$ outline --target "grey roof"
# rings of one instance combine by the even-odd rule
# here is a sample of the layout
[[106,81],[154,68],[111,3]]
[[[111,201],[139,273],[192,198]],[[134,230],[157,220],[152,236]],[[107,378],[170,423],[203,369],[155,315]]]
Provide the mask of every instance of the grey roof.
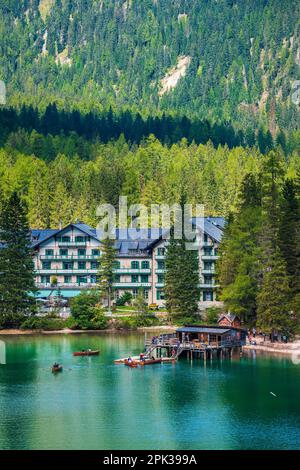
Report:
[[[142,254],[148,251],[160,240],[165,237],[169,230],[163,229],[156,229],[152,231],[148,229],[129,228],[124,230],[116,229],[116,237],[115,248],[119,251],[120,255],[129,255],[131,250],[134,250]],[[72,226],[78,229],[87,235],[100,241],[97,230],[79,221],[62,229],[32,230],[32,246],[35,247],[53,236],[65,231],[67,228]],[[203,228],[205,233],[216,241],[220,243],[223,233],[222,228],[225,223],[224,219],[221,217],[206,217],[204,218],[193,218],[193,222],[196,227]]]
[[190,326],[192,327],[182,327],[176,330],[177,332],[190,333],[203,333],[220,334],[222,335],[223,334],[231,331],[231,329],[226,328],[228,329],[209,327],[204,327],[206,326],[200,327],[194,327]]
[[[223,234],[223,230],[220,228],[221,226],[219,221],[217,226],[217,222],[214,223],[214,219],[209,217],[205,217],[204,220],[204,227],[203,224],[203,218],[193,218],[193,222],[195,226],[201,228],[199,229],[204,229],[204,233],[211,237],[212,238],[219,243],[221,241]],[[222,219],[220,218],[215,218],[218,219]]]

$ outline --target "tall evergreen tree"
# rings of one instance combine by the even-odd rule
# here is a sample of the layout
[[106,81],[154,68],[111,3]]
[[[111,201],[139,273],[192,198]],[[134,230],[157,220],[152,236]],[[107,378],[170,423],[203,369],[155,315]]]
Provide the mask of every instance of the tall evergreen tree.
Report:
[[225,229],[225,234],[219,249],[221,256],[217,266],[218,279],[222,288],[221,293],[221,298],[224,302],[227,309],[236,314],[245,320],[251,320],[255,319],[256,313],[256,298],[258,287],[258,268],[257,259],[259,251],[258,240],[261,224],[261,201],[259,183],[253,175],[249,174],[245,178],[242,185],[239,197],[239,209],[235,217],[231,217]]
[[271,334],[272,339],[276,331],[289,334],[293,332],[294,326],[290,308],[290,290],[288,280],[286,273],[286,266],[282,258],[279,250],[276,250],[269,260],[267,269],[265,269],[261,286],[257,298],[258,309],[257,326],[267,333]]
[[166,270],[165,277],[165,286],[164,290],[166,298],[166,304],[168,312],[172,314],[187,315],[192,315],[198,311],[199,293],[199,264],[198,249],[187,249],[188,242],[182,230],[182,239],[176,239],[174,235],[174,228],[172,227],[168,246],[165,259],[165,266]]
[[18,327],[23,316],[32,314],[35,310],[35,301],[31,294],[35,291],[34,272],[34,265],[32,259],[32,254],[30,244],[30,231],[27,219],[27,208],[21,201],[17,194],[13,193],[7,200],[3,202],[0,217],[0,236],[2,245],[0,249],[0,325],[6,327]]
[[116,250],[114,246],[114,240],[108,237],[102,240],[101,257],[100,255],[99,264],[98,276],[99,280],[99,289],[102,300],[107,300],[108,310],[110,311],[111,307],[112,293],[113,289],[114,277],[114,266],[116,258]]

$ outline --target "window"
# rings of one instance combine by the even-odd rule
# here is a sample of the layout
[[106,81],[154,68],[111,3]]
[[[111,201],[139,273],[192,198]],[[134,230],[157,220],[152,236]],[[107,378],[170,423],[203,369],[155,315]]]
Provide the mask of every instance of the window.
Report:
[[64,277],[64,283],[67,284],[71,284],[72,282],[72,276],[67,275],[65,276]]
[[158,261],[157,265],[157,269],[162,270],[164,270],[165,269],[165,265],[164,261]]
[[212,256],[213,254],[213,249],[209,247],[204,247],[204,256]]
[[120,269],[120,262],[119,261],[115,261],[113,265],[114,269]]
[[85,270],[86,268],[86,262],[82,261],[79,261],[78,264],[78,269]]
[[54,250],[52,249],[49,249],[45,250],[45,255],[48,257],[53,257],[54,255]]
[[204,276],[204,284],[211,285],[213,284],[213,280],[212,276]]
[[92,256],[99,257],[100,255],[100,250],[98,249],[92,249]]
[[144,290],[143,295],[145,300],[148,300],[149,296],[149,291],[148,290]]
[[44,284],[50,284],[50,276],[41,276],[41,283]]
[[207,234],[204,234],[204,242],[207,243],[208,242],[208,238]]
[[91,274],[90,279],[91,284],[96,284],[97,282],[97,276],[96,275],[92,275]]
[[73,268],[73,262],[63,262],[63,270],[72,270]]
[[47,270],[51,270],[51,262],[49,261],[43,261],[42,264],[42,269]]
[[133,297],[133,298],[137,298],[138,296],[138,289],[133,289],[132,293]]
[[211,291],[204,291],[203,294],[203,301],[213,301],[213,292]]
[[143,269],[148,269],[150,268],[150,264],[149,261],[142,261],[142,266],[141,264],[142,268]]
[[164,256],[165,254],[165,248],[158,248],[157,253],[158,256]]
[[115,275],[114,278],[114,282],[116,283],[120,283],[121,281],[121,276],[119,275]]
[[86,255],[86,249],[78,249],[78,257],[85,257]]
[[78,285],[85,284],[87,283],[87,276],[77,276],[77,281]]
[[141,275],[141,282],[144,283],[148,283],[149,281],[149,276],[147,275]]
[[78,243],[85,243],[86,241],[86,237],[82,236],[75,236],[75,242]]
[[134,283],[138,283],[139,279],[138,275],[132,275],[131,278],[131,282]]
[[157,290],[157,300],[164,300],[165,296],[164,297],[164,292],[160,290]]
[[208,262],[204,262],[204,270],[208,271],[212,271],[213,269],[213,264]]
[[159,284],[163,284],[164,282],[164,276],[163,274],[159,274],[158,276],[157,274],[157,281]]
[[132,261],[131,264],[131,268],[134,269],[139,269],[139,262],[137,261]]
[[58,241],[64,243],[69,243],[71,239],[70,240],[70,236],[63,236],[59,238],[58,237]]
[[214,251],[214,255],[217,256],[218,256],[218,248],[215,248]]
[[98,269],[99,265],[100,264],[96,261],[92,261],[91,264],[91,269]]
[[63,257],[67,257],[68,255],[68,249],[60,249],[60,256]]

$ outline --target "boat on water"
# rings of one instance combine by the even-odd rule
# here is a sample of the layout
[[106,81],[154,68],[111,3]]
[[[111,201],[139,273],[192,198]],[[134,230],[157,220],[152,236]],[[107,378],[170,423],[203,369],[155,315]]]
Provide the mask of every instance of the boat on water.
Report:
[[93,350],[95,351],[89,350],[84,350],[86,351],[81,351],[75,352],[74,351],[73,356],[77,357],[78,356],[97,356],[101,353],[100,352],[99,350]]
[[162,363],[162,358],[157,358],[159,359],[147,359],[143,361],[140,361],[140,366],[152,365],[160,363]]
[[63,370],[63,366],[61,365],[56,365],[52,366],[52,373],[56,373],[64,371]]
[[127,366],[133,368],[137,368],[138,366],[138,362],[134,361],[130,361],[126,360],[124,362],[125,366]]

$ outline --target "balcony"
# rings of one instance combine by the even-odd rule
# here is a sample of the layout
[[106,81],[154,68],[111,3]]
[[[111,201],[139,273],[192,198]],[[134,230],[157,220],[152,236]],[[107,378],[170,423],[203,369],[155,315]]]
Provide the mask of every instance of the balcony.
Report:
[[117,282],[113,284],[114,289],[115,288],[121,288],[119,289],[131,288],[151,288],[151,283],[146,283],[138,282],[134,283],[128,282]]
[[156,271],[156,274],[164,274],[166,271],[165,267],[164,269],[156,269],[155,273]]
[[49,275],[54,274],[58,275],[61,274],[97,274],[98,270],[96,269],[73,269],[75,268],[70,269],[57,268],[53,269],[36,269],[35,272],[37,274]]
[[165,255],[156,255],[155,258],[157,260],[164,260],[165,259]]
[[202,257],[201,257],[203,261],[216,261],[220,258],[219,257],[218,255],[202,255]]
[[58,246],[66,247],[70,246],[81,247],[85,247],[87,245],[87,241],[79,241],[72,240],[68,241],[58,241]]
[[204,274],[209,274],[214,275],[216,274],[216,270],[212,269],[203,269],[200,271]]
[[217,288],[221,287],[217,284],[209,283],[201,283],[200,286],[200,288],[205,289],[211,289]]
[[41,260],[67,260],[65,261],[72,260],[96,260],[96,262],[99,258],[99,256],[93,255],[76,255],[78,254],[70,255],[61,255],[56,253],[52,255],[40,255],[39,258]]
[[151,269],[141,269],[123,268],[117,268],[119,269],[115,269],[114,272],[116,274],[128,274],[126,273],[133,274],[151,274]]
[[156,283],[156,288],[162,288],[166,285],[164,283]]
[[50,283],[36,283],[36,287],[39,289],[46,289],[50,290],[57,291],[57,289],[61,289],[88,288],[94,288],[98,285],[94,283],[79,283],[76,282],[72,283],[58,283],[58,284],[54,286]]

